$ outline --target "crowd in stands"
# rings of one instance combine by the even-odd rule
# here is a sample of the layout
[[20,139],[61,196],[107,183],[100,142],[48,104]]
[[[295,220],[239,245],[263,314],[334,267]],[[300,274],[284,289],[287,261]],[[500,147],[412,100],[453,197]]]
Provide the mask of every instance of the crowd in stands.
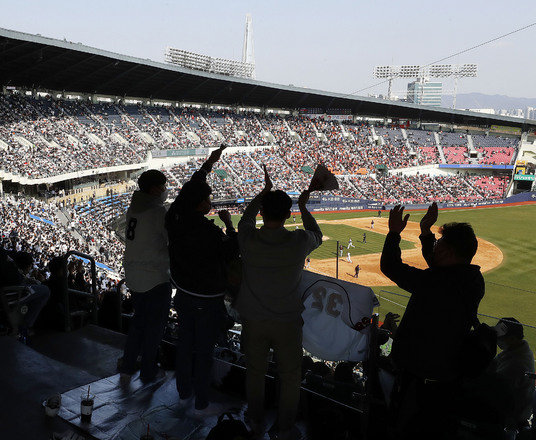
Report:
[[92,113],[82,104],[75,102],[31,99],[15,95],[0,96],[0,139],[8,148],[0,148],[0,164],[3,171],[32,178],[46,177],[93,168],[138,163],[145,159],[146,147],[136,137],[130,126],[124,125],[120,119],[113,120],[106,125],[100,120],[98,115]]
[[511,164],[515,153],[515,147],[478,147],[476,148],[480,155],[479,163],[486,164],[502,165],[506,165]]
[[117,239],[115,231],[110,227],[110,223],[122,215],[127,209],[132,193],[126,193],[115,196],[109,196],[97,199],[92,199],[83,205],[76,205],[73,211],[66,212],[71,218],[71,227],[79,233],[88,245],[93,254],[98,256],[98,261],[107,265],[119,273],[121,270],[121,261],[124,250],[123,244]]
[[442,133],[440,137],[442,147],[447,164],[466,164],[471,163],[499,165],[506,165],[511,164],[515,156],[516,151],[517,139],[498,136],[471,135],[474,148],[477,154],[476,157],[470,157],[468,137],[464,134]]
[[[109,220],[113,217],[104,207],[104,202],[98,201],[92,204],[96,207],[91,211],[84,212],[79,206],[74,209],[61,206],[55,202],[47,203],[31,198],[18,198],[7,195],[0,202],[0,229],[4,242],[9,250],[18,251],[24,250],[31,253],[38,267],[44,268],[53,257],[63,255],[70,250],[76,250],[93,256],[97,261],[106,265],[118,273],[121,271],[121,261],[124,248],[121,242],[115,237],[115,233],[106,226],[105,219]],[[118,209],[117,214],[121,211],[129,200],[130,195],[123,195],[121,199],[124,206]],[[65,220],[65,224],[61,222],[58,214],[60,210]],[[100,272],[104,280],[106,272]]]
[[[406,166],[417,158],[406,140],[388,131],[377,130],[382,139],[365,151],[347,142],[348,136],[338,137],[336,124],[288,118],[291,133],[284,146],[223,154],[225,146],[213,151],[207,161],[192,160],[167,170],[165,175],[155,169],[144,172],[138,180],[140,191],[96,198],[72,207],[26,198],[7,196],[0,200],[1,248],[30,270],[30,277],[54,290],[58,268],[57,258],[72,249],[81,250],[120,272],[120,261],[125,254],[126,280],[132,291],[134,315],[120,370],[121,385],[128,384],[136,370],[141,337],[151,341],[142,345],[140,379],[147,383],[159,378],[156,354],[168,316],[171,298],[170,270],[177,287],[174,305],[179,317],[177,347],[176,380],[180,407],[193,406],[192,414],[200,418],[219,414],[221,407],[208,399],[213,347],[222,328],[223,298],[229,282],[227,268],[241,256],[242,277],[234,305],[241,318],[243,327],[242,349],[248,376],[248,413],[250,429],[257,435],[264,435],[265,371],[279,372],[278,439],[292,439],[302,384],[316,392],[331,386],[331,398],[350,404],[365,390],[363,371],[354,363],[342,362],[332,365],[302,356],[302,309],[300,301],[292,301],[291,307],[273,293],[285,292],[301,274],[302,264],[296,265],[322,244],[322,231],[307,208],[312,171],[316,163],[326,163],[339,178],[341,195],[393,203],[467,202],[503,197],[508,180],[496,176],[383,173],[362,176],[350,171],[356,158],[376,168],[393,156],[393,165]],[[384,359],[397,373],[392,395],[395,431],[430,435],[441,427],[449,435],[455,429],[450,418],[463,390],[458,379],[465,373],[459,354],[484,291],[484,282],[478,267],[470,265],[478,245],[470,224],[450,222],[439,242],[429,229],[437,220],[437,204],[432,205],[420,223],[423,254],[431,269],[410,271],[402,262],[399,246],[400,236],[407,222],[398,206],[391,210],[388,231],[379,269],[396,284],[415,294],[398,329],[387,330],[387,339],[393,337],[393,357]],[[517,431],[528,419],[526,412],[534,387],[525,376],[526,370],[534,376],[534,359],[518,322],[506,317],[492,329],[494,350],[488,361],[484,386],[504,380],[504,395],[515,400],[510,386],[515,382],[524,399],[515,410],[502,408],[499,429]],[[213,213],[210,194],[221,200],[259,193],[243,213],[236,233],[230,213],[221,210],[217,213],[225,225],[225,233],[204,215]],[[453,333],[448,327],[430,334],[437,305],[417,294],[434,287],[444,296],[452,294],[450,304],[437,313],[447,320],[451,311],[460,318]],[[282,191],[271,191],[274,186],[287,192],[302,191],[298,202],[304,229],[288,232],[283,226],[291,214],[292,200]],[[126,222],[139,228],[127,241],[126,251],[109,226],[130,205]],[[80,260],[68,265],[68,285],[78,290],[88,290],[87,272]],[[201,126],[209,124],[204,115],[189,114],[172,115],[200,139]],[[522,349],[525,363],[519,379],[503,372],[503,366],[512,364],[510,351]],[[120,285],[100,272],[98,282],[100,292],[119,291]],[[145,109],[126,108],[134,125],[148,122]],[[169,209],[165,205],[167,184],[182,190]],[[363,139],[373,135],[368,127],[351,127],[346,132]],[[420,392],[430,381],[436,385],[429,392],[432,406],[420,400]],[[322,141],[323,136],[338,146],[335,157]],[[404,417],[405,404],[421,426]],[[260,208],[265,227],[257,230],[256,221]],[[269,347],[273,345],[275,366],[268,363]],[[494,358],[497,342],[507,355]],[[394,159],[397,151],[405,151],[409,159]],[[453,144],[445,149],[457,149],[456,138],[447,137]],[[271,266],[275,254],[279,260],[276,272]],[[211,115],[209,119],[223,119],[225,125],[226,115]],[[145,210],[133,209],[137,198]],[[255,280],[255,294],[246,279]],[[242,119],[243,126],[259,121]],[[298,149],[296,135],[304,144]],[[453,293],[458,287],[461,293],[457,298]],[[440,350],[431,348],[437,340]],[[247,136],[236,141],[248,143]],[[463,306],[469,301],[471,313]],[[283,369],[289,364],[291,375]]]
[[[62,257],[70,250],[82,252],[93,256],[97,263],[105,263],[118,272],[114,273],[97,266],[96,285],[102,317],[105,321],[110,307],[109,295],[120,294],[119,274],[124,246],[98,221],[76,218],[76,211],[53,202],[47,203],[31,198],[5,196],[0,202],[0,247],[18,264],[19,260],[23,262],[25,275],[32,284],[47,286],[50,292],[50,298],[37,323],[41,327],[63,328],[64,316],[62,273],[65,271]],[[91,285],[89,263],[72,257],[68,266],[68,287],[81,291],[91,292]],[[89,310],[92,306],[90,301],[81,299],[75,295],[70,295],[70,310]],[[70,213],[73,217],[72,223],[61,223],[60,212],[64,217]],[[86,232],[87,236],[82,237],[75,231]],[[116,315],[107,321],[116,323]],[[113,308],[118,301],[111,301]]]
[[[409,176],[398,173],[398,175],[388,174],[337,176],[340,189],[334,192],[335,195],[371,200],[383,201],[387,203],[427,203],[433,201],[450,202],[459,201],[470,202],[504,197],[507,181],[500,178],[481,179],[468,175],[443,175],[433,176],[426,174],[420,174]],[[267,148],[250,151],[225,154],[216,169],[209,177],[215,200],[227,200],[248,197],[254,194],[262,185],[262,165],[266,164],[273,173],[273,179],[279,187],[288,192],[296,193],[306,187],[308,177],[313,170],[315,162],[311,157],[317,158],[322,153],[314,154],[306,151],[282,148]],[[200,165],[200,160],[191,160],[164,171],[173,188],[181,187],[193,170]]]
[[[296,166],[307,166],[321,162],[336,174],[357,174],[362,169],[373,173],[379,165],[391,169],[441,162],[433,133],[421,130],[405,130],[406,136],[400,128],[373,127],[349,121],[327,121],[305,117],[224,110],[207,110],[195,107],[144,106],[140,104],[94,103],[83,101],[36,98],[18,94],[0,95],[0,170],[34,179],[88,169],[144,162],[151,150],[202,147],[213,147],[225,142],[232,146],[275,146],[284,160]],[[477,162],[498,164],[509,163],[514,156],[516,140],[502,137],[473,135],[474,144],[479,154]],[[441,133],[439,137],[448,163],[467,163],[467,135],[458,133]]]

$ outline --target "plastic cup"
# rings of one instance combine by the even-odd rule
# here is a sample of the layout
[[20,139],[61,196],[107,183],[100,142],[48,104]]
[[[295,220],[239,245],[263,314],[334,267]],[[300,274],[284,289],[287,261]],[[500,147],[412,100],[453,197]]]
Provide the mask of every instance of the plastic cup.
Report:
[[47,403],[47,401],[43,401],[43,406],[45,410],[45,414],[50,417],[55,417],[58,413],[60,409],[60,405],[50,406]]
[[84,423],[90,423],[93,411],[94,406],[94,402],[95,396],[86,392],[81,395],[81,421]]

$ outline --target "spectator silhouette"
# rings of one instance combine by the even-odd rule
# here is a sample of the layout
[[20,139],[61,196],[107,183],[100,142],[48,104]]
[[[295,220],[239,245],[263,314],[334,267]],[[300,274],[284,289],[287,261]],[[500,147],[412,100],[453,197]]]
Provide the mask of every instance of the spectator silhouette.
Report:
[[63,296],[65,285],[65,280],[67,277],[67,271],[65,265],[65,261],[63,257],[53,257],[48,264],[48,269],[50,273],[49,278],[43,283],[50,289],[50,298],[43,310],[38,321],[38,325],[47,328],[59,330],[63,329],[64,325],[65,311],[64,300]]
[[31,255],[25,252],[19,252],[15,254],[14,260],[8,256],[4,249],[1,249],[0,260],[0,269],[1,287],[13,285],[27,286],[31,294],[20,303],[27,306],[27,311],[22,319],[19,328],[12,328],[13,335],[16,336],[20,333],[21,337],[26,340],[29,331],[33,326],[36,321],[39,314],[47,302],[50,296],[50,292],[47,286],[28,276],[33,265],[33,259]]
[[[243,279],[236,306],[243,320],[242,345],[246,356],[248,413],[255,433],[261,436],[265,430],[263,409],[265,384],[265,375],[267,371],[269,350],[273,347],[280,384],[280,394],[277,423],[278,437],[282,439],[291,438],[300,395],[302,352],[302,302],[298,286],[300,282],[305,257],[322,244],[322,233],[315,220],[306,207],[310,191],[303,191],[298,201],[304,229],[289,231],[283,226],[291,214],[292,200],[284,191],[271,191],[272,183],[265,166],[265,188],[254,198],[246,209],[239,224],[239,241],[243,262]],[[264,224],[260,229],[256,229],[256,217],[260,209]]]
[[227,264],[238,257],[237,233],[234,229],[229,212],[224,210],[218,213],[226,228],[226,233],[204,216],[211,211],[211,196],[212,190],[205,179],[213,166],[220,158],[225,146],[223,145],[218,149],[213,151],[209,158],[184,186],[171,206],[166,218],[166,226],[169,236],[169,248],[172,280],[178,289],[174,301],[180,325],[178,330],[176,383],[180,398],[179,406],[190,406],[195,393],[195,407],[192,414],[199,417],[207,416],[221,411],[219,405],[209,402],[209,387],[213,352],[215,343],[225,318],[224,299],[227,289]]
[[131,321],[120,372],[122,383],[127,384],[135,371],[137,358],[141,354],[140,378],[144,381],[153,381],[158,375],[157,355],[160,342],[162,338],[169,311],[171,296],[171,286],[169,276],[169,257],[167,251],[168,238],[165,228],[165,218],[166,210],[164,205],[167,195],[165,175],[158,170],[148,170],[141,174],[138,180],[139,190],[134,192],[126,215],[125,246],[124,262],[126,283],[131,291],[134,313]]
[[471,420],[483,422],[496,427],[497,433],[506,431],[511,435],[506,438],[515,438],[516,431],[526,429],[530,426],[528,421],[532,413],[532,405],[534,393],[534,355],[524,337],[523,326],[514,318],[501,318],[494,328],[497,333],[497,345],[502,350],[480,376],[464,384],[462,414]]
[[497,355],[488,369],[493,372],[496,376],[506,383],[505,390],[513,396],[513,405],[505,408],[505,420],[507,429],[514,430],[527,427],[529,419],[532,413],[532,403],[534,391],[534,379],[525,373],[533,375],[535,371],[534,355],[524,337],[523,327],[517,319],[510,317],[500,319],[495,328],[498,336],[497,343],[502,352]]
[[398,438],[422,438],[419,436],[450,437],[453,429],[452,416],[453,406],[460,389],[460,378],[463,374],[463,345],[468,335],[480,301],[484,294],[484,282],[479,266],[470,264],[477,250],[478,243],[472,227],[466,223],[451,223],[443,225],[441,230],[442,236],[437,242],[430,228],[437,221],[438,213],[437,204],[433,203],[420,223],[421,233],[422,253],[429,267],[423,270],[401,263],[400,234],[406,226],[410,214],[403,217],[403,207],[395,206],[389,213],[389,232],[386,238],[381,258],[381,270],[386,276],[411,295],[407,308],[398,328],[392,347],[392,358],[397,374],[392,401]]

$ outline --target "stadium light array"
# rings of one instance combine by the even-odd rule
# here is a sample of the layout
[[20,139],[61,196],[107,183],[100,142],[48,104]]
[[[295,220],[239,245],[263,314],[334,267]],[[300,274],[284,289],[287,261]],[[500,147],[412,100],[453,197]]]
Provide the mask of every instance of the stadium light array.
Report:
[[255,66],[254,64],[219,58],[214,58],[209,56],[186,51],[170,47],[168,47],[165,54],[165,58],[166,62],[185,68],[207,72],[239,77],[250,78],[254,78]]
[[391,99],[392,82],[396,78],[415,78],[419,79],[430,78],[447,78],[451,77],[455,79],[455,84],[453,104],[453,108],[455,108],[457,91],[457,83],[459,78],[466,77],[477,77],[477,64],[468,63],[460,65],[444,64],[427,65],[423,66],[417,65],[387,66],[374,66],[373,77],[380,79],[388,79],[389,83],[388,88],[388,99]]
[[391,66],[376,66],[374,69],[374,77],[379,79],[400,78],[418,78],[431,77],[435,78],[462,77],[477,77],[477,64],[469,64],[455,65],[445,64],[443,65],[433,65],[427,66],[413,65]]

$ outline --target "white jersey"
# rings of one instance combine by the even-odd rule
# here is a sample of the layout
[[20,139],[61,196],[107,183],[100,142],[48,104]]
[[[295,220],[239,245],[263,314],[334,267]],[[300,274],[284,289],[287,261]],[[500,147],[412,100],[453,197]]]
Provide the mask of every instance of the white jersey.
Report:
[[137,190],[133,195],[131,204],[127,212],[126,218],[124,267],[127,286],[134,292],[145,292],[169,280],[169,260],[167,231],[164,226],[166,210],[161,199]]
[[[303,348],[320,359],[334,361],[361,361],[367,359],[369,339],[369,327],[366,323],[370,321],[373,312],[373,308],[379,304],[371,288],[304,271],[301,284],[305,309],[302,315],[304,321],[303,332]],[[354,328],[365,325],[361,332]]]

